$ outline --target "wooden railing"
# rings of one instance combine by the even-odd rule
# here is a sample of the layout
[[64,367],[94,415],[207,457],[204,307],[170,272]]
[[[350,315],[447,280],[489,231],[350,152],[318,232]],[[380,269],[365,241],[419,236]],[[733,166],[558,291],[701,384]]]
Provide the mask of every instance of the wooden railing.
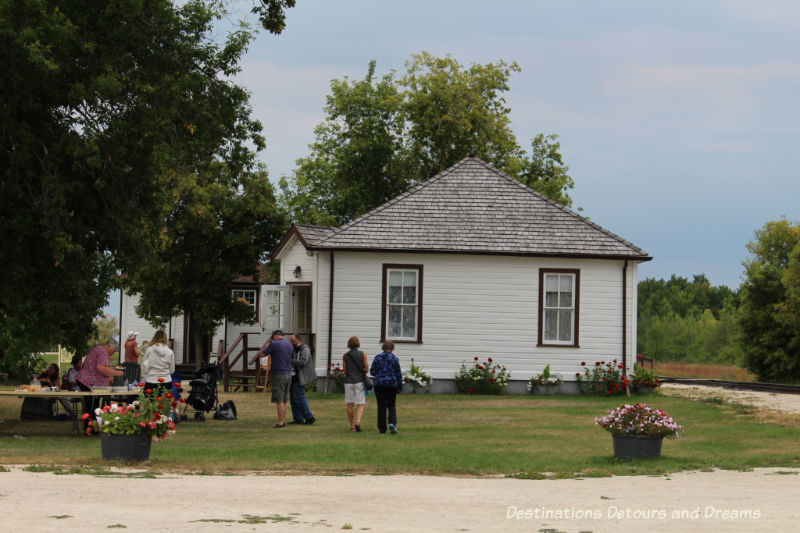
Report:
[[[270,342],[270,338],[259,347],[250,347],[248,344],[248,335],[259,335],[259,333],[249,333],[245,332],[240,334],[236,339],[223,354],[223,340],[219,341],[218,353],[221,354],[218,361],[218,365],[222,368],[224,389],[225,392],[230,392],[231,378],[231,369],[244,357],[240,376],[242,376],[243,381],[241,385],[244,391],[248,391],[247,375],[251,364],[253,369],[256,371],[259,365],[256,362],[262,352]],[[315,335],[307,335],[310,347],[314,350],[315,340]],[[255,351],[255,355],[248,359],[248,352]],[[237,353],[236,351],[241,343],[241,348]],[[254,373],[251,377],[255,377]]]
[[[219,359],[218,364],[222,367],[223,373],[224,392],[229,392],[231,379],[231,370],[242,358],[242,366],[241,375],[245,377],[249,370],[248,365],[256,359],[257,355],[251,359],[248,359],[248,352],[255,351],[260,352],[261,348],[252,348],[248,346],[248,336],[250,333],[242,332]],[[247,378],[243,377],[242,387],[246,392],[248,389]],[[241,343],[241,348],[236,354],[235,351]],[[222,341],[220,341],[220,353],[222,350]],[[255,335],[259,333],[251,333]]]
[[640,354],[637,354],[636,362],[635,363],[642,366],[648,365],[651,371],[654,369],[654,359],[644,356]]

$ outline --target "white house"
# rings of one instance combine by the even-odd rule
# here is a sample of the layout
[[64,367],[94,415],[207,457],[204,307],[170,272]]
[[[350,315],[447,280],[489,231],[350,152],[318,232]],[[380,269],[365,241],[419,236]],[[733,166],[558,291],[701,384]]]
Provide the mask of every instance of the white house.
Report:
[[[203,335],[201,352],[205,354],[204,361],[218,359],[237,339],[243,333],[247,333],[247,341],[250,349],[256,349],[265,343],[271,331],[279,326],[279,303],[280,291],[266,291],[267,286],[250,276],[244,276],[230,282],[231,298],[242,300],[249,304],[258,320],[256,324],[237,324],[225,320],[211,336]],[[191,322],[188,316],[179,315],[170,319],[163,327],[171,343],[176,356],[178,371],[193,372],[197,368],[189,354],[194,352],[194,338],[191,332]],[[157,329],[135,313],[135,307],[139,302],[139,296],[123,292],[120,303],[120,327],[122,344],[128,331],[135,331],[139,333],[137,341],[140,345],[152,338]],[[245,365],[242,357],[232,368],[241,369]],[[248,358],[255,357],[256,351],[248,352]],[[262,309],[272,310],[269,318]],[[241,342],[236,351],[241,350]],[[255,368],[251,363],[249,369]]]
[[[434,377],[434,390],[454,390],[453,376],[462,363],[489,357],[511,369],[510,391],[524,392],[528,379],[549,364],[569,382],[582,368],[580,363],[616,359],[631,370],[636,358],[637,264],[651,259],[645,251],[475,158],[467,158],[393,200],[338,228],[293,224],[271,255],[281,264],[280,285],[263,285],[251,278],[241,278],[231,283],[231,296],[250,302],[258,316],[257,325],[223,323],[203,348],[212,357],[225,352],[243,332],[251,349],[263,344],[273,328],[303,334],[313,348],[318,374],[324,377],[330,364],[340,362],[349,336],[357,335],[370,358],[379,352],[383,339],[393,339],[403,369],[409,368],[411,359]],[[121,305],[121,331],[136,330],[142,343],[156,331],[133,311],[139,298],[123,294]],[[186,317],[178,316],[166,325],[179,363],[188,363],[192,339]],[[233,368],[242,368],[241,358]]]
[[394,339],[403,370],[409,367],[411,358],[435,378],[434,390],[454,390],[453,376],[463,362],[489,357],[511,369],[510,391],[522,392],[529,378],[550,364],[551,370],[572,381],[582,362],[618,359],[630,371],[636,358],[637,264],[653,259],[638,247],[524,185],[480,160],[469,157],[398,197],[341,227],[327,228],[293,224],[271,256],[281,262],[281,286],[261,291],[281,291],[279,306],[273,297],[270,311],[262,304],[262,316],[279,314],[284,329],[306,333],[315,349],[317,373],[324,376],[330,363],[340,362],[350,336],[357,335],[370,358],[380,352],[383,339]]

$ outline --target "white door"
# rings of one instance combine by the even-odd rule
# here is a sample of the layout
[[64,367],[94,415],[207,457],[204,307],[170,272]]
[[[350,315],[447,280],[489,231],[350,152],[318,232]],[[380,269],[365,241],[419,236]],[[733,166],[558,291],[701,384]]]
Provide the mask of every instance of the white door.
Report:
[[287,333],[292,333],[294,330],[294,319],[293,300],[290,286],[284,285],[261,285],[261,308],[259,314],[259,323],[262,331],[268,333],[277,329],[280,329]]

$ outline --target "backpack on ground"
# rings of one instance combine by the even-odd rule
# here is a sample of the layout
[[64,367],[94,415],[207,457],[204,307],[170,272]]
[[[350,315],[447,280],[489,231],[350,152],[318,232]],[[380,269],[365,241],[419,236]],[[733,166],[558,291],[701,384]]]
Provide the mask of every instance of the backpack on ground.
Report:
[[235,405],[232,400],[229,400],[218,406],[217,410],[212,418],[219,420],[237,420],[237,413]]

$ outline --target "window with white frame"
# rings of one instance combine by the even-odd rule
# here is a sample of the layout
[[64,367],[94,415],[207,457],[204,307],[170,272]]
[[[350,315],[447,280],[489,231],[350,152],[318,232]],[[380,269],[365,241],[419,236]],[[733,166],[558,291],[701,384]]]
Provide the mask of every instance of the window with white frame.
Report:
[[555,345],[578,346],[578,333],[579,271],[570,269],[554,269],[552,270],[540,270],[539,297],[539,345]]
[[256,298],[256,289],[232,289],[232,299],[239,302],[247,305],[251,307],[254,315],[256,314],[257,305]]
[[422,336],[422,265],[384,265],[383,274],[382,340],[389,339],[404,342],[421,342]]

